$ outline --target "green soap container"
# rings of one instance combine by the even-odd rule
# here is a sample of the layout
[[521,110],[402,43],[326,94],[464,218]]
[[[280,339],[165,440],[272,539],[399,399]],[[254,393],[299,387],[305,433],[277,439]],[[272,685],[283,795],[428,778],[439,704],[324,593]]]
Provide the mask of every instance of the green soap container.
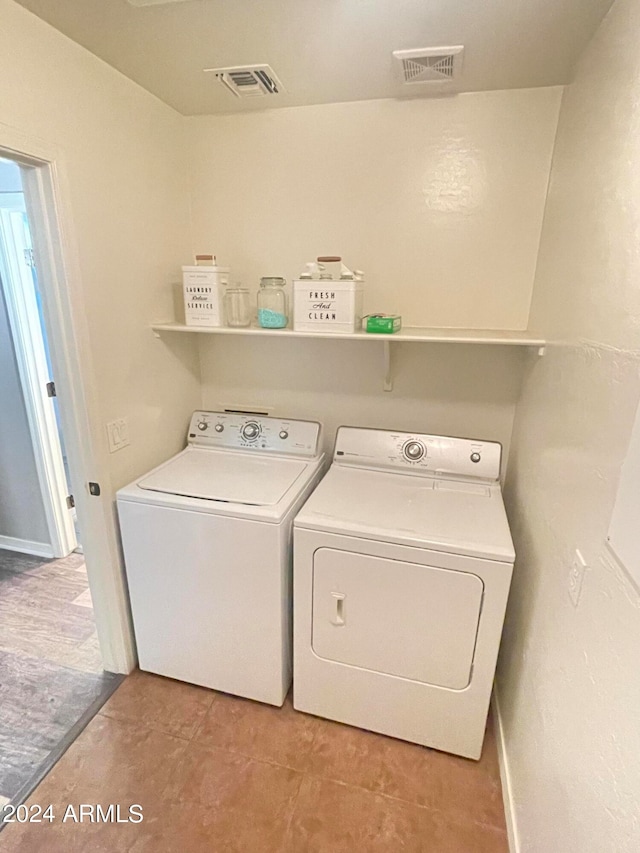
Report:
[[401,329],[402,320],[400,315],[371,314],[363,318],[363,323],[366,333],[387,334],[391,334],[397,332]]

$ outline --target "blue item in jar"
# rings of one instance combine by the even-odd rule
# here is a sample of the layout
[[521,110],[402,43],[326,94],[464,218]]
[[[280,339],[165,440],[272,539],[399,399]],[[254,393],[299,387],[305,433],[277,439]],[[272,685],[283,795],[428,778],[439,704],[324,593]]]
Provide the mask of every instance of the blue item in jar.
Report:
[[287,324],[287,317],[282,313],[268,309],[260,308],[258,310],[258,323],[263,328],[284,328]]

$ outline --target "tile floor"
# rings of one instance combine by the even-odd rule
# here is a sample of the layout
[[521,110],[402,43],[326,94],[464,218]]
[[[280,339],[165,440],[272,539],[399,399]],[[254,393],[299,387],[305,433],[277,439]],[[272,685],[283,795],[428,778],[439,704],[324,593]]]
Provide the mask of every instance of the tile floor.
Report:
[[82,716],[98,698],[113,687],[114,676],[103,673],[83,557],[75,554],[61,560],[45,560],[0,549],[0,801],[15,797],[24,790]]
[[[217,853],[221,851],[304,853],[371,853],[405,851],[432,853],[504,853],[508,850],[493,727],[489,724],[482,761],[470,761],[295,712],[289,699],[281,710],[143,673],[128,677],[33,794],[30,804],[53,805],[54,823],[8,826],[0,837],[2,851],[65,853],[100,851],[107,853]],[[143,823],[78,823],[60,820],[68,804],[120,804],[123,815],[134,802],[144,807]]]

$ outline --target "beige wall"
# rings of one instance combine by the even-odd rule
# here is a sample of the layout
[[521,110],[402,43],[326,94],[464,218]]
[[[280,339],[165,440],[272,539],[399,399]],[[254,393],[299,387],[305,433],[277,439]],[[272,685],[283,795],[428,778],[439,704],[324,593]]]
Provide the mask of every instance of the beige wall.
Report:
[[[367,271],[365,310],[400,311],[406,324],[518,329],[526,326],[561,91],[557,88],[471,94],[447,99],[404,101],[376,101],[274,110],[258,114],[187,119],[190,159],[193,251],[212,249],[243,283],[255,290],[261,275],[280,274],[291,280],[317,254],[340,252],[348,263]],[[290,416],[317,418],[326,424],[326,445],[330,448],[336,426],[343,423],[437,432],[499,440],[508,447],[521,373],[521,354],[501,348],[412,345],[394,345],[395,392],[383,393],[382,346],[346,342],[200,338],[204,406],[258,404]]]
[[325,427],[325,450],[331,451],[337,426],[344,424],[475,437],[500,441],[508,451],[515,405],[519,395],[523,353],[514,348],[486,347],[438,344],[393,344],[392,355],[395,383],[393,392],[383,392],[382,386],[384,375],[382,345],[376,342],[269,339],[248,340],[240,337],[212,337],[201,342],[204,407],[215,409],[220,406],[263,407],[277,415],[319,420]]
[[153,317],[172,311],[171,283],[180,277],[180,265],[189,255],[189,218],[183,146],[183,118],[91,54],[9,0],[0,0],[0,122],[55,151],[68,194],[78,258],[95,385],[90,389],[95,402],[93,430],[100,449],[106,454],[106,421],[126,415],[130,420],[131,447],[108,457],[113,490],[180,448],[189,413],[200,401],[197,356],[189,341],[173,341],[170,347],[155,339],[147,327]]
[[187,119],[190,156],[193,249],[213,249],[245,285],[256,289],[261,275],[281,275],[291,280],[318,254],[341,254],[348,264],[365,270],[367,277],[365,309],[402,313],[406,325],[526,329],[561,88],[465,94],[454,98],[398,101],[385,100],[272,110],[259,113]]
[[[517,416],[507,495],[518,557],[499,674],[499,688],[521,852],[634,853],[640,848],[640,681],[638,663],[640,644],[640,596],[622,570],[614,565],[605,544],[616,488],[640,394],[640,7],[636,0],[618,0],[583,58],[563,101],[532,310],[532,326],[553,338],[553,343],[528,374]],[[575,548],[579,548],[589,564],[577,609],[568,596],[568,577]]]
[[[189,218],[181,116],[11,0],[0,0],[0,138],[18,150],[40,151],[55,162],[68,286],[72,293],[74,324],[81,348],[81,371],[87,396],[91,440],[98,453],[95,471],[79,468],[68,445],[73,487],[76,493],[81,535],[84,539],[99,638],[107,667],[122,672],[134,665],[128,632],[128,602],[115,528],[114,495],[117,488],[183,447],[188,416],[201,400],[197,351],[189,340],[176,340],[169,346],[154,338],[148,325],[156,311],[160,316],[172,310],[172,282],[179,278],[179,266],[189,254]],[[107,449],[106,422],[117,417],[129,418],[131,446],[110,456]],[[62,411],[73,392],[62,376],[56,378]],[[88,498],[83,477],[100,480],[102,498]],[[56,362],[55,335],[48,335]]]

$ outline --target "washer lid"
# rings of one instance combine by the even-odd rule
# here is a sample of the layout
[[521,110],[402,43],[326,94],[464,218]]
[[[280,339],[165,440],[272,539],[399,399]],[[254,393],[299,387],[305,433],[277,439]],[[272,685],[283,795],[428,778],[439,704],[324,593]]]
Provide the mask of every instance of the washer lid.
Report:
[[221,451],[189,447],[176,457],[138,482],[140,489],[193,498],[257,506],[273,506],[279,503],[287,492],[307,468],[307,463],[301,460],[229,451]]
[[515,554],[499,485],[374,471],[354,468],[334,464],[303,507],[295,520],[296,527],[353,535],[368,539],[412,545],[439,551],[513,563]]

